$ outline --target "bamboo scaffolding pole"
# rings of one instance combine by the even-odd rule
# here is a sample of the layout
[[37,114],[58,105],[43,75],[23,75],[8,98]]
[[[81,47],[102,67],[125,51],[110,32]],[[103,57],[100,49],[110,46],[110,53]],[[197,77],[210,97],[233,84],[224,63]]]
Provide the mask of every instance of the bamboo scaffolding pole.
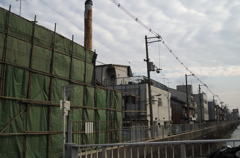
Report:
[[[52,52],[51,67],[51,75],[53,75],[54,59],[55,48],[56,32],[56,22],[54,26],[53,38],[53,42],[52,46],[53,44]],[[49,93],[49,99],[50,103],[52,101],[53,85],[53,76],[50,77]],[[48,107],[48,131],[50,131],[51,121],[50,123],[51,118],[52,106]],[[47,138],[47,157],[49,158],[50,148],[50,135],[48,135]]]
[[[73,63],[73,51],[74,43],[73,45],[74,41],[74,35],[72,35],[72,39],[71,54],[70,69],[69,78],[71,81],[72,77],[72,73],[73,69],[72,71]],[[71,114],[69,110],[67,118],[67,122],[71,121],[70,120],[70,118]],[[68,98],[69,98],[69,100],[70,102],[72,97],[71,96],[71,93]],[[67,130],[69,130],[68,127],[67,125]]]
[[5,131],[10,124],[22,113],[27,107],[24,107],[11,121],[6,125],[4,129],[2,129],[2,131],[0,133],[1,134]]
[[[36,15],[35,15],[33,24],[33,28],[32,43],[31,47],[30,60],[29,68],[32,69],[33,61],[34,44],[35,31],[36,21]],[[32,72],[29,72],[28,88],[28,92],[27,97],[29,99],[31,99],[31,90],[32,86],[31,88],[32,82]],[[26,122],[26,131],[28,131],[28,122],[29,116],[30,104],[27,104]],[[27,134],[25,137],[25,158],[27,157]]]
[[36,73],[50,77],[51,77],[63,80],[68,81],[75,84],[91,87],[96,88],[94,87],[105,90],[110,90],[115,92],[124,94],[138,98],[146,99],[146,98],[134,95],[129,93],[116,90],[114,90],[109,88],[98,86],[94,86],[89,84],[83,83],[73,80],[65,78],[50,74],[39,71],[38,70],[30,69],[26,67],[21,66],[14,64],[6,62],[0,61],[0,64],[4,64],[12,66],[23,69],[27,70],[27,71]]
[[[0,33],[7,35],[5,39],[6,41],[5,50],[5,55],[3,59],[6,58],[6,54],[8,49],[7,46],[7,37],[12,37],[28,43],[32,45],[30,60],[30,66],[26,67],[7,62],[6,60],[0,61],[0,62],[6,70],[7,65],[13,66],[19,68],[29,71],[28,95],[27,99],[20,98],[8,97],[3,96],[4,92],[4,88],[2,86],[0,99],[19,100],[23,103],[27,103],[27,112],[26,117],[27,115],[26,126],[26,132],[28,132],[29,110],[32,106],[48,106],[48,131],[50,131],[50,124],[52,107],[59,107],[60,105],[52,102],[53,84],[53,78],[61,79],[62,80],[67,81],[71,84],[84,85],[83,100],[83,106],[71,106],[71,108],[82,108],[82,120],[86,119],[84,118],[85,113],[86,109],[90,109],[94,110],[95,120],[97,122],[97,110],[106,110],[108,119],[111,111],[115,112],[114,113],[114,119],[117,119],[117,112],[124,112],[124,111],[116,109],[115,97],[115,93],[119,93],[127,95],[134,97],[141,98],[141,97],[125,92],[120,91],[115,89],[115,84],[112,89],[99,86],[96,85],[96,52],[94,52],[95,57],[94,58],[94,63],[87,61],[87,52],[85,47],[85,59],[80,58],[73,56],[73,48],[74,42],[72,37],[72,50],[71,54],[64,53],[55,49],[55,41],[56,35],[61,35],[56,33],[56,23],[53,31],[49,30],[53,33],[53,38],[51,48],[46,46],[40,45],[35,42],[35,40],[41,40],[35,37],[35,33],[36,17],[34,21],[34,26],[33,35],[28,37],[32,37],[32,40],[30,41],[25,40],[12,35],[8,34],[9,26],[9,20],[8,18],[8,27],[7,33],[1,32]],[[32,73],[36,73],[50,77],[49,96],[49,101],[43,101],[35,100],[36,98],[43,91],[41,91],[31,100]],[[52,51],[51,66],[50,73],[47,73],[32,69],[33,65],[34,50],[32,49],[36,46]],[[54,53],[57,53],[71,57],[70,70],[70,74],[69,78],[61,77],[53,74],[54,58]],[[115,109],[111,109],[111,107],[101,108],[97,108],[97,95],[96,90],[97,88],[106,90],[108,95],[106,95],[106,102],[108,105],[107,98],[111,94],[107,92],[110,90],[114,92],[114,101],[113,99]],[[72,79],[73,59],[84,61],[85,63],[84,83],[77,81]],[[94,107],[86,107],[86,87],[93,87],[95,92],[94,99]],[[94,85],[86,83],[87,68],[87,64],[93,65],[95,74],[94,75]],[[49,157],[49,141],[50,137],[48,134],[47,141],[47,157]],[[4,76],[2,82],[1,80],[1,85],[4,86],[5,70],[4,72]],[[110,128],[108,122],[106,125],[106,129]],[[108,140],[108,134],[106,134],[106,143]],[[26,137],[25,141],[27,144],[27,136],[25,132]],[[135,111],[135,113],[140,112],[145,112],[143,111]],[[9,8],[9,18],[11,14]],[[25,143],[25,155],[26,153],[26,145]],[[27,134],[35,133],[31,131],[31,132]],[[85,129],[84,125],[82,129]],[[27,35],[29,34],[24,34]],[[43,132],[38,132],[41,133]]]
[[[86,106],[86,85],[85,85],[84,84],[83,91],[83,106]],[[84,69],[84,83],[86,84],[86,73],[87,73],[86,68],[87,64],[86,66],[87,63],[86,62],[83,64],[85,64]],[[86,108],[82,109],[82,120],[85,121],[85,113],[86,109],[84,109]],[[84,134],[81,135],[82,144],[84,144]],[[84,48],[85,57],[85,61],[86,61],[87,56],[86,52],[86,48]],[[84,124],[82,124],[82,128],[84,131],[85,127]]]
[[[20,38],[13,35],[8,34],[9,38],[10,37],[12,37],[27,43],[31,44],[33,43],[26,40]],[[37,46],[48,50],[52,51],[52,48],[41,45],[34,43],[34,46]],[[75,56],[72,57],[75,59],[80,60],[89,64],[94,65],[94,63],[89,62]],[[65,53],[57,50],[55,50],[55,52],[60,54],[65,55],[69,57],[71,57],[71,55]],[[7,35],[7,34],[8,33],[5,33],[1,31],[0,32],[1,33],[5,35]],[[37,39],[39,38],[34,38]]]
[[[108,90],[106,90],[106,109],[107,107],[106,114],[106,118],[108,119],[109,118],[109,114],[108,103]],[[105,135],[106,143],[108,143],[108,134],[106,131]],[[108,123],[106,123],[106,130],[108,130]]]
[[[4,43],[3,59],[3,62],[6,62],[7,50],[8,44],[9,28],[10,19],[11,9],[11,5],[9,6],[8,17],[7,26],[6,37]],[[1,72],[1,80],[0,87],[1,85],[0,89],[1,91],[0,95],[3,96],[4,94],[5,81],[6,69],[6,64],[3,64]]]
[[[96,61],[94,58],[95,63],[94,61],[94,87],[95,85],[94,90],[94,105],[96,109],[97,107],[97,95],[96,80]],[[95,144],[98,144],[98,138],[97,140],[98,133],[96,133],[95,136]],[[95,121],[97,121],[97,111],[99,110],[95,109],[94,111],[95,115]],[[95,130],[97,130],[97,125],[95,122]],[[94,50],[94,51],[96,55],[96,50]],[[100,139],[100,134],[99,137]]]

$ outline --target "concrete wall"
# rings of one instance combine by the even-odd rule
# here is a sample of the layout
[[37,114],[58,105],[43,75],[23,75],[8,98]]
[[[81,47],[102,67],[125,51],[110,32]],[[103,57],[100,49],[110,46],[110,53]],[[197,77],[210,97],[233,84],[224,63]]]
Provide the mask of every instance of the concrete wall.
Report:
[[[156,124],[164,125],[164,123],[167,124],[171,121],[172,116],[171,115],[172,113],[170,103],[171,93],[169,93],[169,92],[153,86],[151,86],[152,96],[153,96],[152,100],[153,116],[153,121],[157,123]],[[147,111],[150,111],[149,106],[149,102],[147,105]],[[146,84],[146,88],[147,92],[145,93],[148,93],[147,85]],[[148,120],[150,120],[150,112],[149,115]],[[155,96],[158,95],[161,94],[160,96]],[[148,94],[147,97],[148,99]],[[160,102],[161,100],[161,104]]]
[[[97,66],[96,69],[96,79],[101,83],[106,86],[118,85],[123,84],[128,84],[129,80],[130,82],[130,76],[128,75],[132,75],[132,73],[130,67],[126,66],[116,65],[104,65],[100,66]],[[111,76],[115,76],[114,78]]]
[[128,84],[129,80],[130,82],[130,76],[129,78],[127,71],[128,73],[128,68],[126,67],[115,67],[116,72],[116,76],[117,80],[116,81],[116,85],[124,84]]
[[[165,121],[167,125],[170,120],[171,122],[171,113],[172,115],[170,103],[171,93],[154,86],[151,86],[152,96],[152,102],[153,116],[153,120],[156,124],[160,123],[160,125],[164,125]],[[126,104],[126,110],[129,111],[138,110],[143,111],[147,111],[146,115],[142,114],[141,120],[143,120],[147,115],[147,119],[150,123],[150,109],[148,93],[148,85],[146,84],[129,84],[127,85],[119,85],[114,87],[114,89],[125,92],[142,97],[143,98],[136,98],[136,102],[135,104],[131,103]],[[123,118],[128,117],[130,117],[130,113],[124,113],[124,114]],[[134,121],[135,113],[131,113],[131,116]],[[113,89],[113,85],[107,88],[109,88]],[[161,101],[161,104],[159,104],[159,101]],[[123,106],[125,105],[123,102]],[[161,96],[156,96],[159,95]]]

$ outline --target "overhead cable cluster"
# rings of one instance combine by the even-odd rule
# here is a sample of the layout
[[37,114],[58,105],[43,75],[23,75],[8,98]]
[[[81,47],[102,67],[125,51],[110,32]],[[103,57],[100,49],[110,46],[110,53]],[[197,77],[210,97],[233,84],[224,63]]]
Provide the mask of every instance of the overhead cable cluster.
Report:
[[[123,11],[138,23],[141,25],[150,32],[156,37],[161,40],[161,41],[163,44],[174,57],[186,70],[187,71],[197,79],[201,84],[206,85],[203,81],[202,81],[187,67],[179,58],[172,50],[163,39],[159,34],[150,28],[141,21],[136,17],[132,14],[119,3],[114,0],[109,0],[112,2],[120,9]],[[219,96],[212,92],[208,86],[206,86],[206,87],[211,94],[218,97],[219,101],[222,102]]]

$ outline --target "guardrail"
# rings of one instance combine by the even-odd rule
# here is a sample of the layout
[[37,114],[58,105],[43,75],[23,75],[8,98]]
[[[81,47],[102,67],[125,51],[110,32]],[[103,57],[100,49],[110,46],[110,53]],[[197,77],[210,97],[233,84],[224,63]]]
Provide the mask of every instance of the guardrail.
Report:
[[205,157],[213,151],[219,147],[215,144],[221,143],[219,144],[225,143],[225,147],[227,142],[233,142],[234,147],[236,142],[240,142],[240,139],[219,139],[217,140],[202,140],[180,141],[154,142],[140,143],[130,143],[108,144],[81,145],[66,144],[67,149],[67,153],[66,158],[85,158],[90,156],[91,158],[95,157],[108,158],[106,157],[115,158],[128,158],[137,157],[137,158],[141,157],[148,158],[146,157],[156,158],[165,157],[163,158],[174,157],[172,158],[179,157],[183,158],[190,157]]
[[[121,142],[128,142],[128,143],[141,142],[151,139],[158,139],[167,137],[172,135],[176,135],[188,132],[192,132],[198,130],[206,129],[207,128],[219,126],[224,124],[233,123],[238,123],[238,121],[227,121],[225,122],[210,122],[206,123],[188,124],[176,124],[157,126],[134,126],[127,128],[125,127],[121,129],[122,133],[122,138],[119,140],[123,140]],[[120,142],[116,142],[116,143],[120,143]],[[152,132],[152,136],[151,134]]]
[[[121,141],[121,129],[120,122],[118,121],[72,121],[68,122],[68,141],[69,143],[73,142],[79,145],[84,144],[96,144],[113,143],[117,143]],[[108,137],[107,138],[107,139],[104,138]]]
[[193,124],[185,124],[154,126],[139,126],[125,127],[121,127],[120,122],[116,121],[72,121],[68,123],[68,141],[69,143],[73,142],[77,144],[77,145],[96,144],[122,143],[128,143],[143,142],[148,140],[165,138],[172,135],[176,135],[188,132],[192,132],[197,130],[208,129],[206,128],[214,127],[225,124],[234,123],[238,124],[238,121],[214,122],[203,123]]

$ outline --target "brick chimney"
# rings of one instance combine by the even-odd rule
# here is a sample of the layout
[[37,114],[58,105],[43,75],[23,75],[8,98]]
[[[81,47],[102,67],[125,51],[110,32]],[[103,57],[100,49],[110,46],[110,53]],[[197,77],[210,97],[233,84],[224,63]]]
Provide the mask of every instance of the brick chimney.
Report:
[[84,17],[85,15],[84,22],[84,31],[85,29],[84,36],[84,47],[92,51],[92,4],[93,6],[92,0],[86,0],[85,4],[85,8]]

